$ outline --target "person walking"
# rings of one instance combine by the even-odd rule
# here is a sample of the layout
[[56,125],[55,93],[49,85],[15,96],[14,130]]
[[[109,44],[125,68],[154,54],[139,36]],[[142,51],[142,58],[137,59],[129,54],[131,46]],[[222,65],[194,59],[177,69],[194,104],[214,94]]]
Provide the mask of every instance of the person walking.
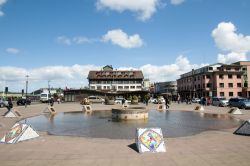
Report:
[[169,100],[167,96],[164,96],[165,104],[167,110],[169,107]]

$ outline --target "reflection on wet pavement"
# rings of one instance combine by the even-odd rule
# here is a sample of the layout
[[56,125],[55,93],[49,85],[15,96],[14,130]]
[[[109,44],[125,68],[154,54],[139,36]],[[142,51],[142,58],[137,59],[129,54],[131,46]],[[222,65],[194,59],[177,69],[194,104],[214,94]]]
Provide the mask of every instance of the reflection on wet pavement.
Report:
[[[71,112],[59,113],[54,116],[46,115],[42,115],[26,119],[26,123],[32,125],[36,130],[41,131],[46,131],[50,134],[55,135],[61,135],[78,136],[100,138],[123,139],[133,139],[135,136],[135,128],[158,127],[162,128],[163,133],[164,137],[176,137],[187,136],[197,134],[203,131],[212,130],[219,130],[237,127],[243,122],[225,114],[211,114],[192,112],[173,111],[169,112],[160,112],[151,110],[149,113],[149,119],[145,120],[114,121],[111,117],[111,111],[104,111],[94,112],[90,115],[91,114],[85,114],[82,112]],[[24,120],[20,122],[24,122]]]

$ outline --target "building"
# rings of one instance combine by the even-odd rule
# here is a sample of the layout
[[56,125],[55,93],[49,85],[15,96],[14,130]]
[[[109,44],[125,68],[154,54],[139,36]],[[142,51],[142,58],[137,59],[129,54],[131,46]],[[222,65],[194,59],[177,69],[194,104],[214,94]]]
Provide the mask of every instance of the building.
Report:
[[170,81],[166,82],[159,82],[154,84],[155,89],[155,93],[160,94],[176,95],[177,93],[177,82],[175,81]]
[[196,97],[221,96],[228,98],[240,96],[244,96],[242,94],[242,85],[243,75],[244,73],[242,69],[242,66],[237,64],[225,65],[227,64],[216,63],[218,64],[209,65],[189,72],[181,75],[179,80],[178,78],[177,82],[178,92],[183,98],[190,97]]
[[242,91],[242,95],[245,97],[250,98],[250,83],[249,85],[250,80],[250,76],[248,76],[250,73],[250,61],[240,61],[233,64],[237,65],[241,65],[242,67],[243,75],[242,84],[243,88]]
[[143,81],[144,77],[142,71],[138,70],[113,70],[113,67],[109,65],[106,66],[102,68],[104,69],[97,71],[89,71],[88,79],[89,81],[89,88],[90,90],[109,91],[114,91],[112,92],[121,91],[141,91],[143,86]]
[[144,79],[143,82],[143,90],[149,91],[150,89],[151,84],[149,79]]

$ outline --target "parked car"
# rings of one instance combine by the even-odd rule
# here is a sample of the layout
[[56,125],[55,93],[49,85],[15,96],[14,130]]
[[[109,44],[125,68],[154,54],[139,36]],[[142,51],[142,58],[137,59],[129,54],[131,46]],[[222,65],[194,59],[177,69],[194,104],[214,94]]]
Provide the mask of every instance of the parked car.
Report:
[[7,102],[4,98],[0,98],[0,107],[4,107],[8,106],[8,100]]
[[213,97],[212,100],[212,105],[217,106],[224,107],[229,105],[229,102],[226,98],[222,97]]
[[[122,100],[125,98],[117,98],[115,100],[115,104],[122,104]],[[129,100],[128,100],[125,99],[125,103],[129,103],[130,105],[131,101]]]
[[192,101],[192,103],[200,103],[200,99],[198,98],[193,98]]
[[102,104],[106,101],[102,98],[97,96],[89,96],[88,99],[90,103],[102,103]]
[[231,98],[229,101],[229,106],[232,107],[236,107],[244,109],[246,108],[250,108],[250,100],[249,100],[245,98]]
[[29,105],[31,104],[31,100],[29,99],[23,98],[21,98],[17,100],[17,104],[18,106],[21,105],[26,105],[24,104]]

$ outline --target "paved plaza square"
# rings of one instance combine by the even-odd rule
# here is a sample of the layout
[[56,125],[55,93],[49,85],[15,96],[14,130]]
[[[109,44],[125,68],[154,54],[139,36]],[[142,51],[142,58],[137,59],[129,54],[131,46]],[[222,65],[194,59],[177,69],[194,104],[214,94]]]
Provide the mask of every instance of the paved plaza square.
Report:
[[[15,144],[0,144],[0,160],[1,166],[8,166],[13,165],[17,166],[38,165],[112,165],[172,165],[202,165],[206,166],[223,165],[243,165],[248,166],[250,162],[249,154],[250,150],[250,138],[246,136],[233,135],[236,128],[229,129],[207,131],[195,135],[184,137],[170,138],[164,136],[167,152],[165,153],[147,153],[141,154],[137,152],[134,139],[120,139],[92,138],[49,135],[45,132],[38,131],[41,137]],[[8,118],[0,117],[0,134],[1,138],[17,121],[29,117],[40,115],[47,106],[46,104],[37,104],[26,107],[16,107],[23,117],[19,118]],[[62,104],[55,104],[54,107],[57,112],[81,111],[82,107],[79,103],[64,103]],[[172,103],[169,111],[181,110],[186,111],[193,111],[195,104],[191,105]],[[229,108],[223,107],[205,106],[205,113],[211,113],[226,114]],[[120,107],[119,105],[109,106],[98,104],[92,105],[94,110],[107,110],[113,107]],[[250,118],[250,110],[241,110],[245,115],[235,115],[235,118],[245,120]],[[155,110],[157,105],[149,104],[148,109]],[[0,108],[1,116],[6,110],[5,108]]]

